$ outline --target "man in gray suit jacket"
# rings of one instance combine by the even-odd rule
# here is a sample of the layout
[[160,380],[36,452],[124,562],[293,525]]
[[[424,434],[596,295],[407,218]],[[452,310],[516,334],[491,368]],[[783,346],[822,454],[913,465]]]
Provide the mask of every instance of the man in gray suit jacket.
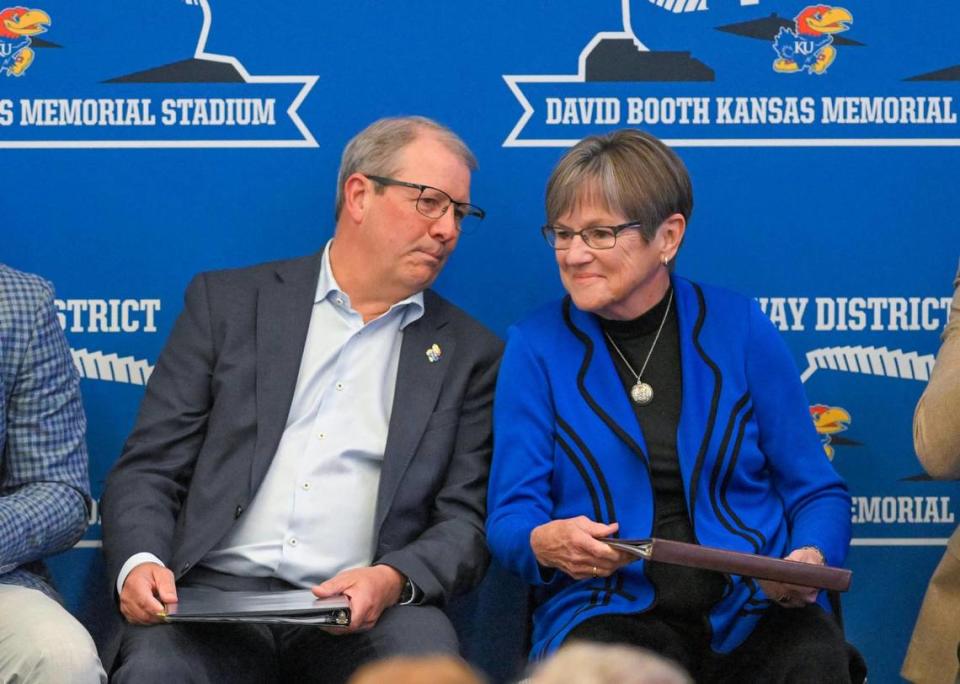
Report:
[[[427,118],[409,117],[380,120],[355,137],[345,149],[338,179],[335,238],[317,255],[244,269],[200,274],[188,286],[184,307],[150,380],[138,420],[106,485],[102,503],[105,555],[126,621],[113,681],[343,681],[361,663],[390,655],[458,651],[456,636],[439,605],[479,582],[488,560],[483,533],[484,501],[491,445],[491,402],[502,343],[488,330],[429,289],[468,223],[483,219],[483,211],[468,203],[474,155],[454,133]],[[344,593],[350,600],[353,624],[345,630],[259,625],[154,625],[165,604],[177,601],[177,585],[246,590],[310,587],[319,598]]]

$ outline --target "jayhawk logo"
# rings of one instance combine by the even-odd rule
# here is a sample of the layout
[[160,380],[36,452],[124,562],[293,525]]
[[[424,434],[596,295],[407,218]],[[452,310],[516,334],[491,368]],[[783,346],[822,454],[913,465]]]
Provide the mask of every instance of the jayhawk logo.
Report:
[[817,404],[810,407],[810,412],[817,432],[820,436],[827,457],[832,461],[834,457],[834,449],[831,443],[836,435],[847,430],[851,421],[849,413],[843,408]]
[[836,48],[832,47],[833,35],[848,30],[853,20],[851,13],[843,8],[819,5],[807,7],[795,17],[795,31],[782,27],[774,40],[773,47],[779,56],[773,63],[773,70],[782,73],[793,73],[805,71],[809,74],[823,75],[836,57]]
[[45,32],[51,23],[50,17],[41,10],[13,7],[0,11],[0,73],[4,73],[8,76],[22,76],[34,60],[34,51],[30,48],[32,36]]

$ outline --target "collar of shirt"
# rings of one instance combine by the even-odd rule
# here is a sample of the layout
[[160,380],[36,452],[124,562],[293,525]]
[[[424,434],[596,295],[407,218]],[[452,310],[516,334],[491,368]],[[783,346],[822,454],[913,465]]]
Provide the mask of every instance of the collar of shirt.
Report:
[[[349,295],[341,289],[334,276],[330,263],[330,250],[333,238],[325,245],[315,298],[315,303],[326,301],[345,314],[356,316],[360,315],[352,308]],[[422,290],[408,297],[393,304],[381,317],[399,309],[403,309],[400,325],[400,330],[422,317],[424,312],[424,299]]]

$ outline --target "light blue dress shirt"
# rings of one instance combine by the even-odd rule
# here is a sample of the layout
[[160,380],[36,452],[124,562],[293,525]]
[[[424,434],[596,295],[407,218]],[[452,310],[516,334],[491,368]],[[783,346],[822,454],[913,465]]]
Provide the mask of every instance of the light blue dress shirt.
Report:
[[[365,324],[334,278],[329,259],[331,240],[325,248],[308,333],[289,415],[274,459],[252,502],[231,532],[201,560],[200,565],[232,575],[281,578],[297,586],[310,587],[346,569],[371,565],[374,548],[374,516],[382,462],[392,409],[403,329],[424,314],[423,293],[415,294],[391,306],[389,310]],[[136,554],[127,561],[118,578],[118,592],[131,568],[146,561],[160,562],[151,554]]]

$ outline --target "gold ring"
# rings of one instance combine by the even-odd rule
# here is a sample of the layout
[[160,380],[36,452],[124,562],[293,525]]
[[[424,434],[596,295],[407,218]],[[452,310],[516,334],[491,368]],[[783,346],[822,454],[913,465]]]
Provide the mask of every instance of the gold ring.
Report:
[[598,577],[598,570],[597,566],[594,565],[592,568],[593,577],[596,578]]

